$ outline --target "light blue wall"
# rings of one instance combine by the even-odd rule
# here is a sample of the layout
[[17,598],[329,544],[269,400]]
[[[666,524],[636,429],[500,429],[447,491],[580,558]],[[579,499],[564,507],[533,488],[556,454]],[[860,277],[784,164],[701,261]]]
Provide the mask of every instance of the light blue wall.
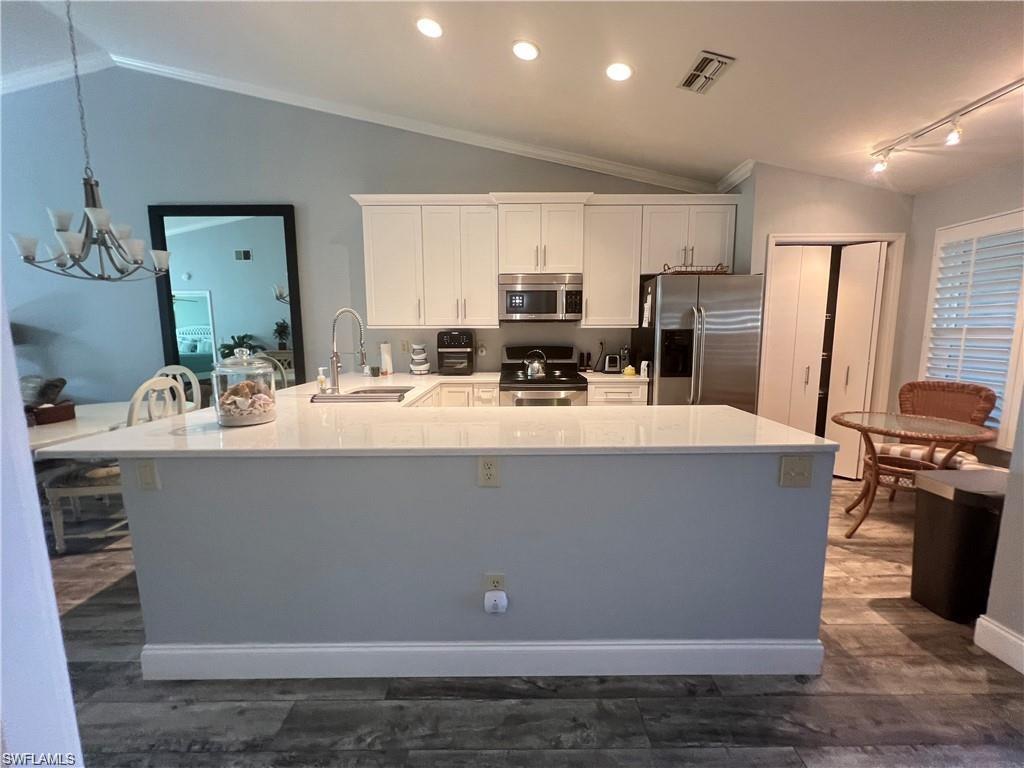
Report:
[[[131,71],[111,69],[83,77],[94,165],[108,209],[148,238],[147,205],[163,203],[291,203],[295,205],[307,369],[314,374],[329,349],[329,321],[336,307],[348,304],[365,309],[360,210],[349,194],[520,191],[667,192],[653,186]],[[81,209],[81,150],[71,81],[64,81],[2,97],[2,167],[3,285],[15,331],[21,373],[63,374],[69,381],[68,392],[80,401],[124,399],[163,362],[154,286],[149,282],[115,285],[98,285],[45,274],[19,263],[6,236],[11,230],[46,235],[49,229],[45,206]],[[598,333],[575,330],[590,349]],[[618,344],[626,338],[620,330],[600,333]]]
[[[172,254],[171,283],[174,290],[210,290],[217,344],[225,342],[233,335],[252,333],[264,347],[276,348],[277,344],[272,335],[274,325],[279,319],[288,318],[289,307],[276,301],[272,292],[273,284],[288,285],[283,222],[282,217],[255,217],[167,236],[167,245]],[[250,249],[253,253],[252,262],[235,261],[235,249]],[[183,277],[187,273],[192,277],[187,280]]]

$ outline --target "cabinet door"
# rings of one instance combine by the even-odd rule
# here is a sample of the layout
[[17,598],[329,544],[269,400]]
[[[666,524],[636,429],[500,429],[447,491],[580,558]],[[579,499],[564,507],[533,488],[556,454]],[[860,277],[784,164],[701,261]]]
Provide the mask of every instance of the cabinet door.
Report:
[[413,327],[423,324],[422,303],[422,269],[421,210],[419,206],[367,206],[362,209],[367,302],[367,317],[369,326]]
[[584,208],[583,204],[541,204],[541,238],[540,271],[551,273],[579,273],[583,270]]
[[440,401],[439,405],[442,407],[471,407],[473,399],[473,385],[459,385],[443,384],[440,388]]
[[587,206],[586,211],[584,274],[584,310],[581,325],[585,327],[636,327],[638,323],[639,286],[642,225],[642,208],[638,206]]
[[688,244],[689,216],[689,206],[675,205],[649,205],[643,207],[643,244],[641,273],[646,274],[661,273],[665,264],[672,266],[682,265],[687,257],[684,251]]
[[474,396],[474,406],[499,406],[499,388],[498,384],[477,384],[473,386]]
[[814,434],[816,429],[824,331],[831,256],[831,248],[827,246],[803,246],[802,251],[796,328],[793,378],[789,422],[790,426]]
[[470,328],[498,327],[498,297],[497,286],[498,264],[498,219],[496,206],[462,206],[461,211],[461,283],[462,289],[461,324]]
[[689,224],[688,243],[690,250],[688,263],[692,266],[713,266],[723,264],[731,269],[733,262],[735,219],[735,205],[695,205],[689,207]]
[[461,316],[461,239],[460,208],[456,206],[422,206],[423,290],[424,324],[430,326],[446,326],[457,325]]
[[790,397],[793,381],[797,318],[802,250],[802,246],[775,246],[771,252],[767,270],[760,374],[759,379],[758,415],[785,424],[789,423]]
[[875,348],[877,338],[883,264],[884,243],[866,243],[843,248],[841,259],[834,328],[826,428],[825,436],[839,443],[840,447],[835,463],[834,474],[851,478],[861,477],[862,443],[859,432],[835,425],[830,419],[835,413],[852,410],[869,410]]
[[534,273],[541,272],[540,265],[541,206],[537,204],[503,204],[498,206],[499,268],[500,273]]

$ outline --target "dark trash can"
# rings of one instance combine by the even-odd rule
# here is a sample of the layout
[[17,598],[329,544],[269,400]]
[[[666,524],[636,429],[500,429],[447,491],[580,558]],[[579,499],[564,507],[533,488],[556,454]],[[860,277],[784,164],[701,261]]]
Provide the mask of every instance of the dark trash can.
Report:
[[932,470],[916,472],[916,509],[912,567],[911,598],[943,618],[960,623],[969,623],[985,612],[988,597],[1002,508],[1007,486],[1008,473],[992,470]]

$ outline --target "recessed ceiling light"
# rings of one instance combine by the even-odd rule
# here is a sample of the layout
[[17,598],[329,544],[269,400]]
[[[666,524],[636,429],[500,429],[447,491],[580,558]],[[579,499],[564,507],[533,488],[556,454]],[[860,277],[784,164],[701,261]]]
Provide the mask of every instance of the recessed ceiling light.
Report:
[[537,45],[529,41],[523,40],[518,40],[514,42],[512,49],[515,56],[520,59],[526,61],[531,61],[539,57],[539,49]]
[[416,23],[418,30],[424,35],[431,38],[438,38],[442,36],[443,30],[440,24],[434,20],[429,18],[421,18]]
[[628,64],[617,62],[608,66],[606,70],[606,75],[611,79],[617,81],[624,81],[630,78],[633,73],[633,69]]

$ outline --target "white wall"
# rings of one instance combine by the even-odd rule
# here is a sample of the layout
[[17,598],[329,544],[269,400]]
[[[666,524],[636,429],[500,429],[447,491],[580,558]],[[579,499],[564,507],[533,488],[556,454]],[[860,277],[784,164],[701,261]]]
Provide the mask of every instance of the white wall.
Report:
[[767,239],[770,234],[836,233],[902,233],[910,231],[912,200],[910,196],[883,189],[801,172],[756,162],[753,170],[754,202],[750,272],[764,273],[767,250]]
[[[667,192],[649,185],[117,68],[84,76],[93,162],[107,208],[141,234],[148,232],[146,205],[174,203],[293,203],[296,208],[297,243],[307,372],[325,364],[329,348],[330,319],[340,305],[365,310],[361,216],[352,193],[482,193],[494,191],[591,191],[601,193]],[[67,392],[80,401],[127,399],[136,386],[163,363],[155,289],[149,281],[118,285],[101,285],[49,275],[19,263],[5,241],[2,263],[4,288],[13,324],[21,373],[61,374],[69,380]],[[64,81],[2,97],[2,216],[4,233],[22,231],[48,237],[46,206],[81,209],[80,173],[82,162],[72,83]],[[500,345],[500,332],[487,332]],[[623,339],[621,330],[606,335]],[[400,334],[387,334],[396,343]]]
[[912,222],[904,260],[900,300],[899,332],[896,338],[893,377],[894,385],[919,378],[919,367],[930,287],[935,231],[940,228],[1024,207],[1024,163],[989,170],[951,185],[919,194],[914,199]]

